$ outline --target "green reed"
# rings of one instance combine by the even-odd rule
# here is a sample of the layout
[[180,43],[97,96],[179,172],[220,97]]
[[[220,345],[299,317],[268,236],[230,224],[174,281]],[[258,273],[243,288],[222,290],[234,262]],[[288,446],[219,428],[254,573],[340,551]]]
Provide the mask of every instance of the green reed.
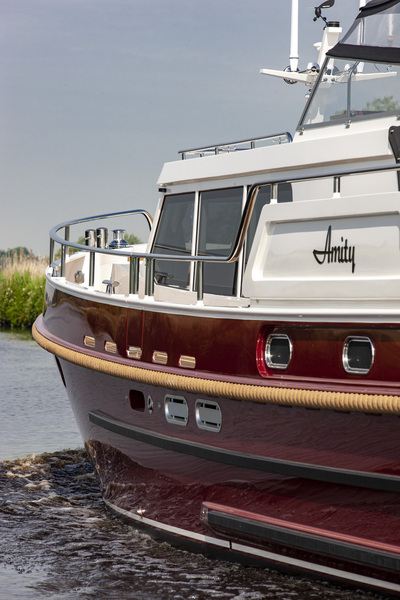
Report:
[[30,328],[38,315],[42,312],[45,282],[44,271],[45,260],[29,257],[21,257],[13,260],[9,259],[1,261],[0,268],[0,327],[14,328],[19,329]]

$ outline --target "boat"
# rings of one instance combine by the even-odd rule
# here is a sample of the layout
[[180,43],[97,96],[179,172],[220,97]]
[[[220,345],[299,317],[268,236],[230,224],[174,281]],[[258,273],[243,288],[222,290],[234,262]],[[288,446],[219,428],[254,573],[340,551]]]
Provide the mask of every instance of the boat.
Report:
[[[51,230],[44,307],[32,330],[37,343],[53,354],[108,509],[135,526],[173,544],[220,557],[392,595],[400,595],[400,87],[400,0],[373,0],[360,7],[348,32],[343,35],[339,23],[325,18],[334,3],[328,0],[314,10],[322,31],[318,60],[299,71],[295,49],[289,67],[280,71],[265,69],[261,72],[304,86],[309,97],[293,136],[287,132],[180,151],[177,160],[164,164],[158,182],[159,202],[153,219],[146,209],[103,214],[62,222]],[[126,232],[135,231],[141,221],[147,230],[145,241],[134,243]]]

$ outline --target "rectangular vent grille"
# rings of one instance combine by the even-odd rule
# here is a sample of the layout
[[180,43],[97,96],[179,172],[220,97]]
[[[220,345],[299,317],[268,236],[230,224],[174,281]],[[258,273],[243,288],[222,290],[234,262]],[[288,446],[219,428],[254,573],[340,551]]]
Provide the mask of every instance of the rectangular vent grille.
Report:
[[196,421],[197,425],[200,429],[217,432],[221,431],[222,421],[222,415],[220,407],[218,403],[213,401],[205,400],[197,400],[195,409],[196,415]]
[[177,425],[186,426],[188,421],[188,406],[185,398],[176,396],[166,395],[164,401],[165,416],[168,423],[172,423]]

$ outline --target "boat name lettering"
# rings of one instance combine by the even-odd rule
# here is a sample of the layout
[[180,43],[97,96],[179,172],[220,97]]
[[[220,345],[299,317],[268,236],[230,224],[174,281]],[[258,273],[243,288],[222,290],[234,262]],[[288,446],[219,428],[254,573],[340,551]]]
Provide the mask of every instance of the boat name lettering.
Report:
[[341,237],[341,242],[345,242],[339,246],[331,246],[331,237],[332,227],[329,226],[326,237],[324,250],[313,250],[313,254],[316,261],[321,265],[327,261],[327,263],[350,263],[352,266],[352,274],[355,270],[355,246],[348,246],[348,240]]

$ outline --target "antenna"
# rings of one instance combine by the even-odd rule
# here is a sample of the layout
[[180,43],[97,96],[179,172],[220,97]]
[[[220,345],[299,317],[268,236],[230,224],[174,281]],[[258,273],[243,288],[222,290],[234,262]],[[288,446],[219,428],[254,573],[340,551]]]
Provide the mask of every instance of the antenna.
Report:
[[325,9],[329,8],[333,6],[335,2],[335,0],[327,0],[317,7],[313,7],[315,8],[315,16],[313,20],[315,21],[320,18],[322,18],[325,23],[326,24],[327,24],[327,20],[326,19],[322,14],[322,10]]

